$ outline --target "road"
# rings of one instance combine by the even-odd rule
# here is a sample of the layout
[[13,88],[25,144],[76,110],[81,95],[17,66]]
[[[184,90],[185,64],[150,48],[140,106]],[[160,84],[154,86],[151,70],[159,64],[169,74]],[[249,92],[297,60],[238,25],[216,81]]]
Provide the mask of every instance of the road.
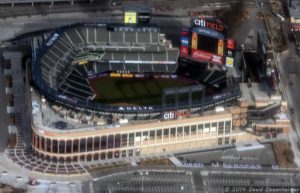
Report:
[[[157,23],[162,27],[162,32],[168,34],[170,39],[180,34],[179,28],[189,26],[189,19],[188,14],[191,12],[195,12],[212,11],[229,8],[229,6],[236,1],[230,0],[223,1],[215,0],[211,1],[205,0],[198,1],[194,0],[187,0],[183,5],[181,1],[177,0],[151,1],[139,1],[139,4],[132,0],[127,0],[126,5],[116,6],[111,6],[109,0],[99,3],[95,2],[91,4],[77,4],[71,5],[63,3],[52,6],[48,4],[41,4],[33,6],[18,5],[13,7],[5,5],[0,5],[0,41],[8,40],[25,33],[56,28],[65,25],[81,22],[98,22],[96,23],[122,22],[123,11],[123,7],[138,7],[140,6],[145,7],[144,3],[149,6],[152,14],[152,22]],[[246,2],[254,5],[253,0]]]
[[23,4],[12,7],[8,5],[1,5],[0,8],[0,12],[1,18],[14,17],[22,16],[39,15],[43,15],[59,13],[63,13],[82,12],[86,12],[107,11],[112,11],[113,9],[109,4],[109,0],[103,0],[100,2],[96,2],[92,4],[84,3],[71,5],[68,3],[63,3],[52,5],[48,3],[40,4],[32,6]]
[[[40,15],[28,17],[27,16],[16,19],[12,18],[4,20],[0,20],[0,41],[11,39],[19,35],[31,32],[60,27],[64,25],[68,25],[81,22],[91,23],[95,22],[98,23],[114,23],[122,22],[122,14],[119,12],[117,12],[113,15],[106,13],[96,12],[92,14],[88,13],[79,13],[75,14],[71,13],[61,14],[53,14],[50,16],[44,16]],[[176,17],[156,16],[152,16],[152,23],[158,23],[161,27],[162,34],[163,33],[179,35],[181,27],[186,27],[190,25],[190,21],[189,17]],[[167,38],[172,38],[171,36]]]
[[45,15],[51,13],[59,13],[82,12],[91,12],[104,11],[123,10],[124,7],[150,7],[150,9],[164,9],[165,11],[172,10],[179,8],[192,9],[199,6],[216,4],[218,6],[227,6],[231,3],[236,1],[230,0],[196,0],[186,0],[184,4],[181,0],[176,0],[148,1],[144,0],[140,1],[134,0],[121,1],[124,3],[116,6],[112,6],[112,0],[105,0],[97,1],[93,0],[91,4],[90,1],[86,1],[86,3],[75,3],[72,5],[66,2],[62,3],[57,3],[52,5],[49,3],[40,3],[33,6],[30,4],[15,4],[13,7],[9,4],[1,4],[2,1],[0,1],[0,16],[2,18],[22,16],[37,15]]
[[300,59],[296,52],[295,43],[291,41],[288,36],[289,30],[288,23],[283,23],[283,31],[285,40],[287,44],[288,51],[277,55],[278,65],[279,69],[279,76],[284,87],[286,96],[288,102],[289,110],[289,116],[294,127],[294,130],[290,132],[289,136],[291,143],[295,156],[295,163],[300,167],[300,155],[298,143],[299,139],[300,129],[300,121],[299,117],[300,113],[300,91],[298,83],[300,82],[299,70],[300,66]]

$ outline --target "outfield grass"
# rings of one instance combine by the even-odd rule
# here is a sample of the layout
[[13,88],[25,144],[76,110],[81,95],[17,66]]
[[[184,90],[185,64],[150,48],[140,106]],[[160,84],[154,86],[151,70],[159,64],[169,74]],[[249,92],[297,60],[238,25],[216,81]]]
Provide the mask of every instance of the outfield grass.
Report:
[[135,104],[140,105],[161,104],[161,98],[163,89],[168,88],[173,88],[182,87],[194,84],[195,82],[181,79],[138,79],[116,78],[106,78],[101,78],[90,80],[90,84],[92,87],[96,95],[95,101],[103,103],[122,104]]

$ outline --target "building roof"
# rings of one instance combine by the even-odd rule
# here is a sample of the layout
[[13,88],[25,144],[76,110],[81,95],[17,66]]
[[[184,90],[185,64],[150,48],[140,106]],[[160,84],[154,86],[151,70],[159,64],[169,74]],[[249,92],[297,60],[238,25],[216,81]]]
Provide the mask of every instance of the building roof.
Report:
[[256,106],[257,102],[262,102],[262,101],[266,102],[266,105],[273,102],[269,100],[271,100],[271,95],[272,91],[266,84],[262,83],[249,83],[251,84],[245,83],[241,83],[240,86],[240,90],[241,88],[243,98],[245,98],[248,102],[250,107],[251,106]]
[[[65,118],[59,116],[50,110],[46,103],[42,102],[37,94],[33,90],[32,95],[33,106],[32,115],[32,128],[38,133],[49,137],[62,138],[69,138],[90,137],[94,136],[105,135],[108,133],[127,133],[130,131],[140,131],[152,129],[159,129],[177,127],[194,124],[210,122],[217,121],[226,121],[232,119],[232,113],[226,110],[222,112],[214,113],[209,112],[204,115],[192,115],[191,117],[179,119],[161,121],[157,119],[152,119],[144,121],[139,121],[131,120],[126,124],[110,124],[94,126],[92,125],[85,125],[77,123],[73,123]],[[73,128],[65,129],[67,130],[54,128],[52,123],[56,123],[57,122],[64,122],[73,126]]]
[[290,17],[292,17],[296,19],[300,19],[300,0],[292,0],[291,2],[291,6],[288,6]]

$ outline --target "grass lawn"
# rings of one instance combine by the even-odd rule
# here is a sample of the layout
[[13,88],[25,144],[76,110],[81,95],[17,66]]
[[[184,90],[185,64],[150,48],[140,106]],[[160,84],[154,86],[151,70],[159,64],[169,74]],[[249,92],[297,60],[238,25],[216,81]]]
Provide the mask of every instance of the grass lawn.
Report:
[[147,79],[138,79],[116,78],[107,78],[102,78],[94,79],[90,80],[90,84],[96,94],[95,101],[103,103],[122,104],[132,104],[143,105],[160,104],[163,89],[167,88],[171,88],[182,87],[195,84],[194,82],[181,79],[153,79],[155,78]]

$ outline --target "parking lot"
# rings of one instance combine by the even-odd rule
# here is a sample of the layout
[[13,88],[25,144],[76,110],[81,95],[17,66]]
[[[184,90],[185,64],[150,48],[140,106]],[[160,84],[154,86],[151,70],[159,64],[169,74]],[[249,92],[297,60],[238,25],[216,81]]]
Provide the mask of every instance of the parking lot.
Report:
[[164,193],[168,192],[177,193],[177,192],[194,193],[195,192],[193,179],[192,172],[183,170],[137,170],[129,173],[116,175],[109,177],[104,180],[98,181],[94,183],[94,188],[96,193],[111,193],[118,192],[123,193],[127,192],[134,193],[134,192],[138,193],[142,192],[147,193]]
[[246,171],[240,169],[236,170],[232,170],[210,167],[208,168],[198,168],[190,170],[181,170],[177,169],[159,170],[149,169],[137,170],[133,170],[121,173],[112,174],[100,179],[96,178],[92,184],[92,188],[94,193],[130,193],[139,192],[157,193],[161,192],[164,193],[171,192],[175,193],[179,192],[194,193],[198,192],[217,193],[223,192],[225,186],[287,186],[299,186],[300,182],[299,175],[294,171],[287,172],[282,170],[269,169],[265,170],[250,170]]
[[258,149],[243,151],[238,151],[234,148],[225,148],[213,151],[207,151],[197,152],[182,154],[177,154],[176,156],[179,161],[185,166],[196,166],[200,167],[221,164],[226,168],[235,167],[241,166],[242,168],[251,167],[255,168],[263,166],[273,166],[277,165],[274,153],[271,144],[265,144],[263,149]]
[[222,172],[218,173],[210,172],[202,176],[204,186],[204,190],[208,193],[216,193],[223,192],[225,186],[265,186],[295,186],[299,185],[299,179],[293,174],[274,173],[254,172]]

